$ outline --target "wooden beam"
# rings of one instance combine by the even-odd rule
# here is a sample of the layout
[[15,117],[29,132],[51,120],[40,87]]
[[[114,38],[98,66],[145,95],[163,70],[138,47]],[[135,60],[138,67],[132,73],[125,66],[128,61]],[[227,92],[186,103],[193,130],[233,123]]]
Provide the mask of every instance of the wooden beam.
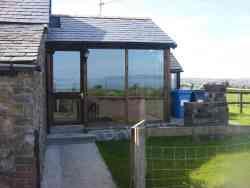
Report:
[[81,59],[81,75],[81,91],[79,92],[83,93],[83,99],[81,99],[81,105],[80,103],[81,109],[81,113],[80,111],[82,118],[81,116],[81,121],[83,124],[87,124],[88,119],[87,105],[88,100],[87,91],[87,60],[85,56],[84,55],[87,49],[81,49],[80,57]]
[[179,89],[180,89],[181,85],[181,74],[182,73],[178,72],[176,74],[176,80],[177,84],[176,82],[176,88]]
[[53,121],[53,95],[52,97],[53,89],[53,53],[55,52],[48,50],[47,49],[46,56],[46,78],[47,96],[47,133],[51,132],[50,131],[50,127]]
[[102,48],[111,49],[158,49],[175,48],[176,46],[176,44],[171,44],[173,43],[168,44],[164,43],[154,43],[134,42],[112,42],[88,41],[47,41],[46,44],[46,48],[50,48],[58,50],[79,50],[83,48],[90,49],[92,48],[97,49],[99,48],[104,49]]
[[170,61],[170,48],[168,48],[164,50],[164,85],[163,90],[164,88],[163,95],[164,105],[163,109],[164,113],[164,121],[169,122],[170,122],[171,112],[171,78]]
[[128,49],[125,49],[125,117],[126,123],[129,123],[129,113],[128,109],[129,109],[128,99],[129,95],[128,90],[129,86],[128,85]]

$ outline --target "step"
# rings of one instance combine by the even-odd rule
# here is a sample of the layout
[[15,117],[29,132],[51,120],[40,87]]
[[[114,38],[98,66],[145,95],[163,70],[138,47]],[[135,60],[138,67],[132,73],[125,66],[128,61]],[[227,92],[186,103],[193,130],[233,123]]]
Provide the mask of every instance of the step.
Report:
[[84,126],[82,125],[63,125],[61,126],[53,126],[50,128],[50,132],[51,134],[66,133],[84,133]]
[[95,142],[96,138],[96,136],[92,134],[76,133],[57,133],[53,134],[49,134],[47,137],[47,144],[52,145],[60,145],[73,144],[77,144],[88,143]]

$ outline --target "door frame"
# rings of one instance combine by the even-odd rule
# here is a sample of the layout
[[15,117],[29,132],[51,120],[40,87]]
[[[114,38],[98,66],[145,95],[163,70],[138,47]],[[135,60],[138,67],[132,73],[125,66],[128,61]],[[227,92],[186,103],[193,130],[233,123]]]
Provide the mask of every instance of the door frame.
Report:
[[[87,59],[85,56],[87,49],[74,49],[70,50],[51,50],[47,51],[46,69],[47,85],[47,102],[48,118],[47,116],[48,122],[48,127],[52,126],[56,125],[77,124],[82,124],[86,123],[86,117],[87,87]],[[78,92],[54,92],[53,82],[54,78],[53,71],[53,64],[54,66],[53,56],[56,51],[63,51],[67,52],[71,51],[80,53],[80,91]],[[79,108],[79,112],[78,117],[76,121],[55,121],[54,116],[54,106],[56,102],[56,99],[75,99],[80,101]],[[49,128],[48,128],[48,132],[49,132]]]

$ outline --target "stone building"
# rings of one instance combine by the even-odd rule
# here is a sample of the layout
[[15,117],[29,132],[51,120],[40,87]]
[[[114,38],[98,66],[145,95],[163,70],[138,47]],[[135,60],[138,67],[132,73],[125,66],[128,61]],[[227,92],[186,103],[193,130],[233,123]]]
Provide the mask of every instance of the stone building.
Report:
[[[21,188],[31,188],[36,187],[36,174],[38,174],[37,160],[42,160],[44,150],[46,134],[46,103],[45,56],[45,42],[47,35],[47,26],[49,22],[50,10],[50,4],[48,0],[30,1],[31,0],[19,1],[11,1],[3,0],[0,4],[0,97],[0,188],[16,187]],[[41,154],[40,158],[34,154],[35,144],[34,130],[38,130],[40,134],[39,138]]]
[[173,76],[173,84],[178,88],[180,84],[180,74],[183,70],[170,50],[176,48],[177,44],[150,19],[146,18],[80,17],[57,15],[51,15],[51,0],[1,0],[0,7],[0,188],[33,188],[39,185],[43,164],[44,152],[46,148],[46,138],[50,127],[59,124],[80,124],[87,127],[94,121],[111,121],[118,122],[123,121],[127,123],[131,120],[148,119],[154,121],[168,121],[170,116],[171,72]]

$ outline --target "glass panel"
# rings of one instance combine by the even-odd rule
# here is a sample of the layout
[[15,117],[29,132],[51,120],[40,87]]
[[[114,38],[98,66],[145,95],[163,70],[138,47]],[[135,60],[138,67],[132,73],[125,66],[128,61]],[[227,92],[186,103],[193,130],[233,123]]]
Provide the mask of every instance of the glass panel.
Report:
[[128,112],[129,118],[128,118],[130,123],[133,124],[141,120],[143,120],[145,119],[149,121],[163,120],[163,100],[161,99],[145,99],[145,97],[130,97],[128,101]]
[[163,120],[163,100],[153,100],[147,99],[146,102],[146,119],[149,120],[153,120],[151,121],[158,120]]
[[123,122],[125,119],[125,99],[122,97],[111,97],[113,98],[107,97],[88,97],[87,110],[88,117],[88,121],[92,122],[97,120],[101,121],[112,122],[110,121],[117,122]]
[[128,74],[129,90],[129,95],[132,96],[143,96],[158,97],[163,95],[163,72],[164,68],[163,51],[161,50],[129,50],[129,64],[128,68],[129,68]]
[[91,49],[88,60],[88,69],[87,73],[88,81],[88,95],[95,96],[124,96],[124,85],[125,63],[125,57],[124,50],[116,49]]
[[80,100],[78,99],[57,99],[55,100],[54,111],[54,121],[56,122],[73,121],[79,121],[80,117]]
[[53,60],[53,75],[54,81],[53,79],[54,92],[79,92],[80,90],[80,52],[67,51],[59,51],[54,53]]
[[171,73],[171,89],[174,90],[177,88],[177,74],[175,73]]
[[140,121],[141,120],[145,120],[146,116],[145,107],[145,97],[130,97],[128,101],[128,119],[130,124],[134,124]]

